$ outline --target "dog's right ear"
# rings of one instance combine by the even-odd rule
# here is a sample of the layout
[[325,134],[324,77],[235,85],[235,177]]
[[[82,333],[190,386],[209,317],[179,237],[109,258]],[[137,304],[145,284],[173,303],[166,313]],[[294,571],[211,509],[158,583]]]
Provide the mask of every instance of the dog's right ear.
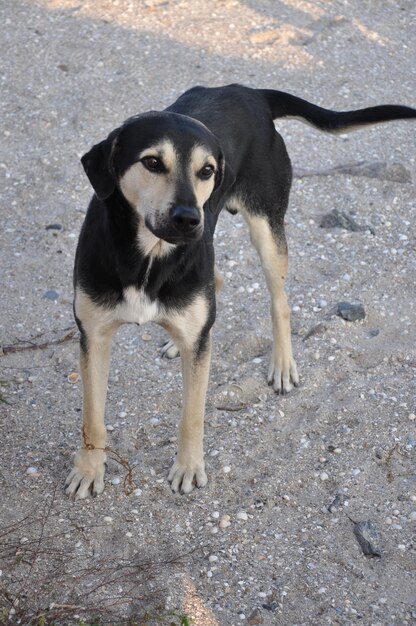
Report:
[[81,159],[82,165],[98,198],[101,200],[108,198],[114,191],[116,184],[116,180],[112,162],[116,146],[117,136],[120,129],[116,129],[106,139],[92,147],[90,151],[85,154]]

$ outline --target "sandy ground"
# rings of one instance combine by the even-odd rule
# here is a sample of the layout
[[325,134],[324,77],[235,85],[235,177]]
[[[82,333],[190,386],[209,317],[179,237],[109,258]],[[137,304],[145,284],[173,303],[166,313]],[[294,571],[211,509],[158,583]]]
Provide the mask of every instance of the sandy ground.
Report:
[[[123,327],[114,346],[106,417],[114,460],[109,463],[104,494],[93,500],[72,503],[62,492],[79,439],[81,398],[77,338],[73,330],[71,275],[76,241],[91,191],[78,158],[130,114],[166,107],[185,89],[195,84],[216,85],[234,82],[289,91],[330,108],[344,109],[389,102],[415,105],[416,9],[413,0],[182,0],[77,0],[1,1],[1,246],[2,288],[0,328],[2,389],[0,483],[0,624],[154,624],[323,626],[356,624],[382,626],[413,624],[416,616],[415,555],[416,492],[415,455],[415,123],[398,122],[335,138],[293,121],[279,121],[296,173],[287,221],[290,256],[289,294],[293,312],[294,345],[302,385],[286,397],[276,396],[264,382],[271,345],[268,297],[259,265],[240,216],[221,215],[217,236],[217,258],[227,281],[220,297],[207,409],[205,444],[209,486],[186,497],[172,494],[165,478],[175,450],[181,395],[180,362],[162,360],[158,352],[165,335],[157,326]],[[334,209],[347,212],[368,229],[354,233],[340,228],[320,229],[321,217]],[[355,522],[370,521],[377,534],[371,538],[381,556],[365,556],[353,531]],[[366,318],[348,323],[333,313],[340,300],[364,304]],[[126,495],[132,477],[134,493]]]

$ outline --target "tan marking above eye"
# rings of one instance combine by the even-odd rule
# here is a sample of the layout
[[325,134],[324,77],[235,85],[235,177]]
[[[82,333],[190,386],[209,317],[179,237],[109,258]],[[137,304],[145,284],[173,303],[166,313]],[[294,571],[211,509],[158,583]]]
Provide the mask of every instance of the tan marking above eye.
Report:
[[191,170],[194,175],[198,176],[198,175],[204,167],[209,166],[213,167],[215,173],[217,165],[216,161],[211,152],[202,146],[196,146],[192,151],[190,156],[190,160]]
[[172,142],[168,140],[164,140],[148,147],[141,152],[138,156],[138,161],[142,162],[145,158],[154,158],[160,160],[166,170],[171,171],[174,169],[177,161],[177,153]]

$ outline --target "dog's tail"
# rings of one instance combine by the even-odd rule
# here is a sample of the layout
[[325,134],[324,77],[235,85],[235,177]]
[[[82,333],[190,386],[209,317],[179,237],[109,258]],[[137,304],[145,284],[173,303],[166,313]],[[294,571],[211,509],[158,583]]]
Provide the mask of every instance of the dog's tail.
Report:
[[335,133],[356,129],[368,125],[400,119],[409,119],[416,118],[416,109],[399,105],[382,105],[351,111],[339,112],[322,108],[298,97],[281,91],[262,89],[260,91],[268,103],[273,119],[284,117],[298,117],[302,118],[314,126],[324,131]]

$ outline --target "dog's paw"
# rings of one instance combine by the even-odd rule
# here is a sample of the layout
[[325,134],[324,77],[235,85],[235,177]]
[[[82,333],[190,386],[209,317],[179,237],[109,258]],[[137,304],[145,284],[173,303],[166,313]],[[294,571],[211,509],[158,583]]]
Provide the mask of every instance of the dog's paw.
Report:
[[193,490],[194,486],[203,487],[207,484],[207,477],[205,471],[204,461],[203,460],[197,463],[181,463],[176,459],[168,475],[168,480],[171,484],[172,492],[179,492],[186,494]]
[[277,361],[272,356],[268,374],[268,383],[277,393],[284,394],[288,393],[299,384],[299,378],[296,364],[293,358],[290,358],[288,363],[283,364]]
[[94,496],[103,492],[106,454],[101,450],[92,450],[82,449],[77,453],[74,464],[74,467],[68,476],[65,484],[67,488],[66,491],[67,495],[77,500],[86,498],[90,495]]
[[180,353],[178,348],[175,343],[171,340],[167,340],[162,346],[160,350],[161,352],[161,356],[165,358],[172,359],[178,357]]

